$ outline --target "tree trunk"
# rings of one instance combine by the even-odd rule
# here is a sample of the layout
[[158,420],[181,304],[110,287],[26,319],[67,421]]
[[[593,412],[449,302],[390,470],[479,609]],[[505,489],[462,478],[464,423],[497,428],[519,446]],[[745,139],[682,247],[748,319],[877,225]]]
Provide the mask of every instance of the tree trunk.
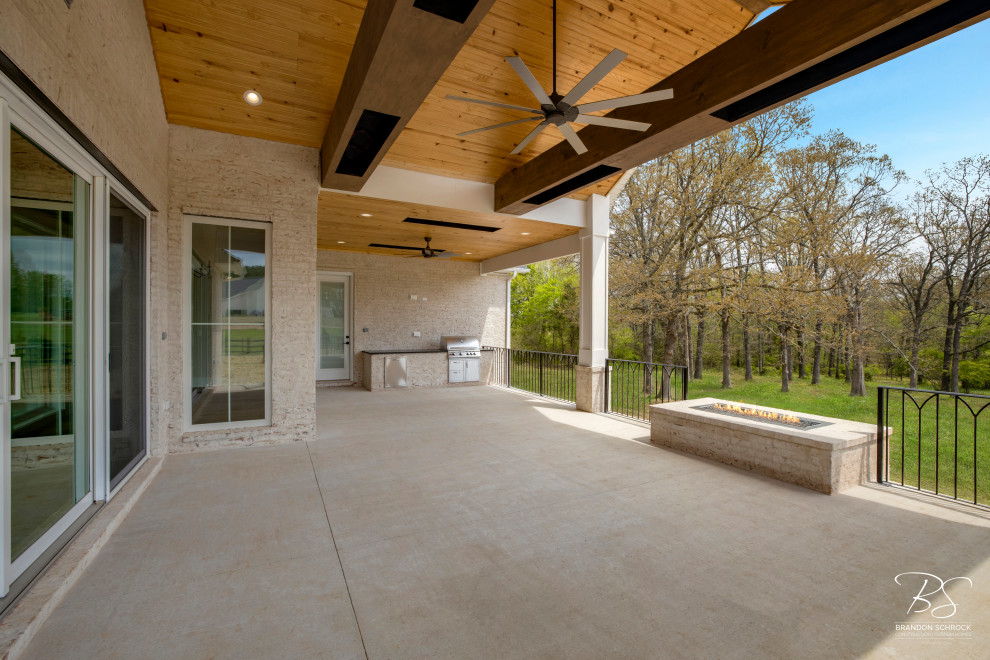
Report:
[[[668,316],[664,321],[664,340],[663,363],[668,364],[673,364],[677,342],[678,328],[680,321],[679,315],[675,313]],[[661,378],[661,389],[660,396],[662,401],[671,401],[671,388],[670,373],[664,372]]]
[[845,337],[843,346],[844,352],[845,380],[846,384],[851,384],[851,370],[852,366],[851,359],[851,331],[846,338]]
[[751,348],[749,325],[749,315],[747,312],[743,317],[743,357],[745,372],[745,381],[753,381],[753,376]]
[[[655,321],[652,319],[643,323],[642,338],[642,351],[643,361],[647,363],[654,363]],[[642,392],[647,395],[652,396],[653,392],[653,381],[650,369],[644,367],[643,372],[643,377]]]
[[787,337],[788,331],[786,327],[781,330],[781,392],[789,392],[789,386],[790,374]]
[[730,367],[731,355],[731,343],[730,326],[731,316],[729,310],[724,308],[720,312],[722,348],[722,389],[731,389],[732,386],[731,381]]
[[916,327],[912,339],[911,359],[909,365],[910,373],[909,388],[918,388],[918,368],[917,368],[919,357],[921,340],[920,331],[920,327]]
[[685,377],[691,380],[693,371],[692,350],[692,339],[690,321],[690,314],[686,312],[683,317],[683,322],[685,334],[684,351],[684,363],[686,367],[686,372]]
[[815,326],[813,358],[812,377],[811,385],[816,385],[820,384],[821,366],[821,357],[822,347],[821,343],[822,323],[821,318],[817,318]]
[[758,331],[758,371],[761,376],[765,375],[765,359],[764,336],[763,330],[762,329]]
[[797,350],[798,348],[798,378],[802,380],[806,379],[805,356],[805,333],[802,331],[799,336]]
[[850,396],[866,397],[864,358],[865,360],[865,349],[862,328],[862,305],[859,288],[855,287],[853,295],[853,307],[850,311],[851,329],[851,339],[853,358],[853,370],[850,383]]
[[951,379],[952,357],[954,342],[954,331],[957,323],[956,312],[957,304],[955,298],[950,298],[947,303],[947,322],[943,346],[943,356],[940,388],[944,391],[951,391]]
[[697,345],[694,357],[694,369],[693,378],[699,380],[703,378],[703,352],[705,329],[705,322],[703,314],[699,312],[699,318],[697,326]]
[[955,392],[959,392],[959,365],[961,356],[960,351],[962,320],[961,315],[958,315],[953,334],[952,355],[950,379],[950,389],[947,391]]
[[835,356],[835,350],[834,346],[829,348],[828,352],[827,365],[827,369],[826,374],[828,377],[832,376],[833,365]]

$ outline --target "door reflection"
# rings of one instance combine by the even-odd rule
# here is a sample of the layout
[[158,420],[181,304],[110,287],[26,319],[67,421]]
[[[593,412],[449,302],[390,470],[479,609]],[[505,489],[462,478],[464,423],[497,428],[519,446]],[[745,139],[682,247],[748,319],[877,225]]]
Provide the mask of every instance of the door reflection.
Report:
[[10,404],[11,561],[17,558],[59,520],[88,492],[88,452],[84,388],[85,326],[85,234],[88,185],[14,130],[11,136],[10,292],[10,340],[15,356],[21,358],[20,399]]

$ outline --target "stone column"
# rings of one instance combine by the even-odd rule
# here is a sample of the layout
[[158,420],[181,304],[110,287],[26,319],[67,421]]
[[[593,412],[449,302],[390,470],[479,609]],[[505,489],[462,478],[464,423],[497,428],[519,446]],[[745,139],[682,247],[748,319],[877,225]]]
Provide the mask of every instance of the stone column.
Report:
[[608,264],[609,200],[601,195],[592,195],[587,202],[587,214],[585,226],[580,232],[580,301],[579,360],[576,369],[576,401],[578,409],[590,412],[601,412],[604,408],[604,395],[608,349]]

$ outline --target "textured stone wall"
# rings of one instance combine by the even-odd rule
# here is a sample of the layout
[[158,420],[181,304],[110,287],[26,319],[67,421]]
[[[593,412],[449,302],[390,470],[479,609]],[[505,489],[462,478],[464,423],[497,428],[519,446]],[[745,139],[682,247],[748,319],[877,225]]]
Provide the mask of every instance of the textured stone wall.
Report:
[[[439,348],[442,335],[462,334],[478,336],[483,346],[505,346],[506,304],[506,283],[509,275],[500,273],[482,276],[478,264],[437,259],[407,258],[336,251],[319,250],[316,267],[323,272],[344,272],[353,274],[353,333],[351,347],[354,352],[354,382],[364,383],[362,350]],[[421,337],[412,336],[417,330]]]
[[[164,383],[170,404],[168,450],[174,452],[209,447],[284,442],[312,438],[315,426],[316,227],[318,190],[318,150],[174,125],[170,126],[168,228],[169,262],[168,329],[169,363]],[[186,293],[182,258],[190,247],[184,243],[184,225],[187,214],[271,222],[271,363],[272,426],[215,431],[185,432],[183,426],[185,418],[183,380],[183,305]]]
[[64,0],[0,0],[0,48],[65,114],[160,211],[152,215],[150,236],[151,334],[153,340],[149,343],[151,392],[151,447],[153,452],[166,442],[167,422],[162,384],[169,356],[166,342],[158,339],[167,328],[166,300],[168,280],[165,210],[168,204],[168,127],[142,0],[84,0],[67,7]]
[[750,420],[694,410],[692,406],[714,403],[716,399],[705,398],[650,406],[651,442],[725,463],[828,494],[834,494],[875,479],[876,469],[876,427],[869,424],[802,414],[813,419],[830,421],[830,425],[801,431]]
[[0,48],[160,210],[166,204],[168,129],[142,0],[88,0],[76,2],[69,9],[63,0],[3,0],[0,4]]

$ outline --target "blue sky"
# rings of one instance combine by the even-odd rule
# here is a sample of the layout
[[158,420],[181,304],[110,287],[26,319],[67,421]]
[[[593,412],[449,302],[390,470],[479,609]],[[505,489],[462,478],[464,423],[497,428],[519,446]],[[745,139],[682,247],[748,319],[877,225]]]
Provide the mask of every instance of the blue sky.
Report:
[[815,109],[812,131],[819,134],[836,127],[855,140],[876,145],[879,152],[888,154],[896,167],[916,179],[921,178],[927,168],[938,168],[942,163],[981,153],[990,154],[990,20],[975,25],[808,96]]

